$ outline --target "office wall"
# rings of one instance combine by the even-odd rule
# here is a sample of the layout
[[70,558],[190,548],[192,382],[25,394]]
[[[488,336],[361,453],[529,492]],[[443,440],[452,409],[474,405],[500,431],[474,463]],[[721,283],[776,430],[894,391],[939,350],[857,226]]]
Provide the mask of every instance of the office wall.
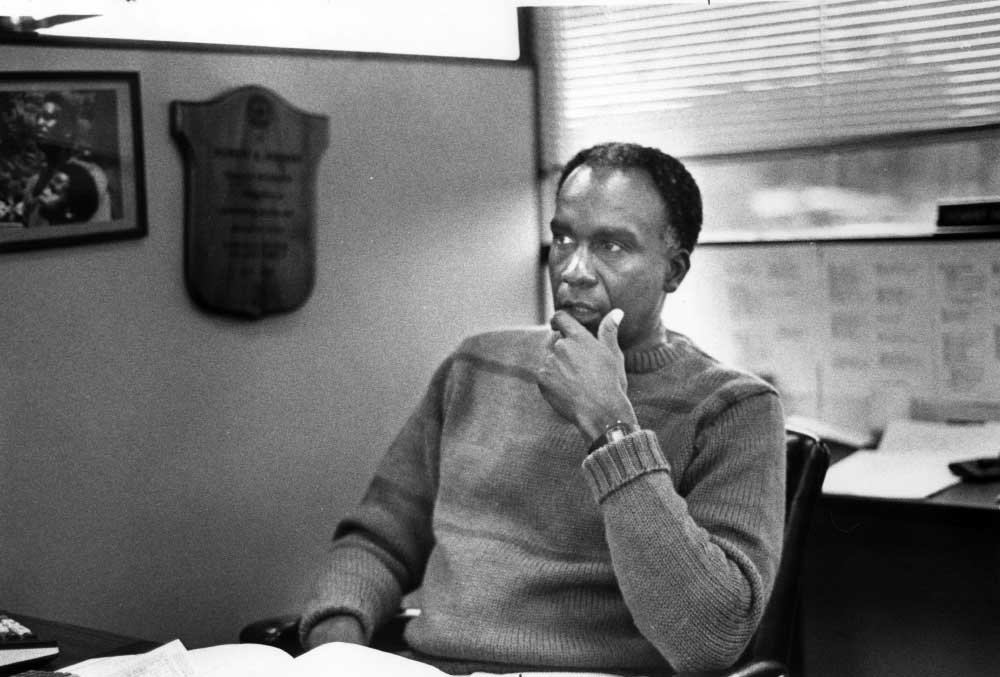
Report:
[[[334,524],[359,497],[380,454],[417,399],[435,365],[468,332],[538,320],[537,238],[531,72],[513,64],[429,60],[70,48],[0,45],[2,70],[123,70],[140,72],[150,234],[140,240],[8,254],[0,262],[0,607],[160,640],[179,637],[191,647],[234,640],[240,624],[270,613],[294,611],[304,599]],[[182,160],[169,134],[169,102],[205,100],[247,83],[269,87],[298,108],[330,117],[330,143],[318,171],[317,283],[308,304],[291,314],[243,322],[202,312],[189,301],[183,282]]]

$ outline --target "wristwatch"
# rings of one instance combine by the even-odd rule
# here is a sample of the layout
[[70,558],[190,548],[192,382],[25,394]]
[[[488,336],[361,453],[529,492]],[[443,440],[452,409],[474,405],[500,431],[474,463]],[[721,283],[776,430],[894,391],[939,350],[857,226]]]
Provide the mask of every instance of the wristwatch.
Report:
[[606,426],[602,434],[597,438],[593,442],[587,452],[591,453],[600,448],[606,445],[619,441],[631,433],[637,432],[641,429],[633,424],[618,420]]

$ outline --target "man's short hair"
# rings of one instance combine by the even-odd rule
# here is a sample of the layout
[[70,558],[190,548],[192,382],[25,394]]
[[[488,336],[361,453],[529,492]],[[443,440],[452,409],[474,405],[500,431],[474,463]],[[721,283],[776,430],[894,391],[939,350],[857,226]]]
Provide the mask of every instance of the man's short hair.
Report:
[[680,246],[689,251],[694,249],[702,224],[702,204],[700,191],[695,181],[686,168],[679,160],[657,149],[632,143],[612,142],[596,145],[578,152],[564,167],[559,178],[557,190],[561,188],[569,174],[582,165],[598,168],[625,169],[641,169],[646,171],[666,205],[669,224],[665,224],[664,235],[672,230]]
[[66,96],[60,92],[56,91],[48,91],[43,96],[43,103],[52,103],[66,110],[72,110],[72,106]]
[[74,122],[77,115],[77,105],[61,92],[51,91],[44,94],[42,101],[43,106],[49,102],[58,108],[57,115],[61,124],[68,124]]

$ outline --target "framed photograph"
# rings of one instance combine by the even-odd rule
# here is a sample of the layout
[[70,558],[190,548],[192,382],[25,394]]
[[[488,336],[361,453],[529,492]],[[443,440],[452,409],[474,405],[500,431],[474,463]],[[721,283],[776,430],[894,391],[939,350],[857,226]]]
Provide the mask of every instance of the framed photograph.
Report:
[[139,79],[136,72],[56,72],[0,72],[0,252],[79,244],[144,236],[147,232]]

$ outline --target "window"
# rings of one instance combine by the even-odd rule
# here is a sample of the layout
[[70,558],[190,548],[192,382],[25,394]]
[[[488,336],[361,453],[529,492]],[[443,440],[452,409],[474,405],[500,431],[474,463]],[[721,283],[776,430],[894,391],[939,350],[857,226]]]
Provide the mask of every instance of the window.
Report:
[[[537,9],[535,19],[544,166],[551,172],[580,148],[609,139],[631,140],[659,147],[684,159],[703,187],[727,194],[706,196],[706,205],[722,211],[706,210],[705,239],[781,239],[806,227],[810,238],[875,237],[933,233],[937,200],[1000,192],[1000,173],[994,168],[1000,119],[1000,1],[882,0],[818,0],[810,1],[567,7]],[[945,138],[921,135],[944,130],[966,130],[969,134]]]

